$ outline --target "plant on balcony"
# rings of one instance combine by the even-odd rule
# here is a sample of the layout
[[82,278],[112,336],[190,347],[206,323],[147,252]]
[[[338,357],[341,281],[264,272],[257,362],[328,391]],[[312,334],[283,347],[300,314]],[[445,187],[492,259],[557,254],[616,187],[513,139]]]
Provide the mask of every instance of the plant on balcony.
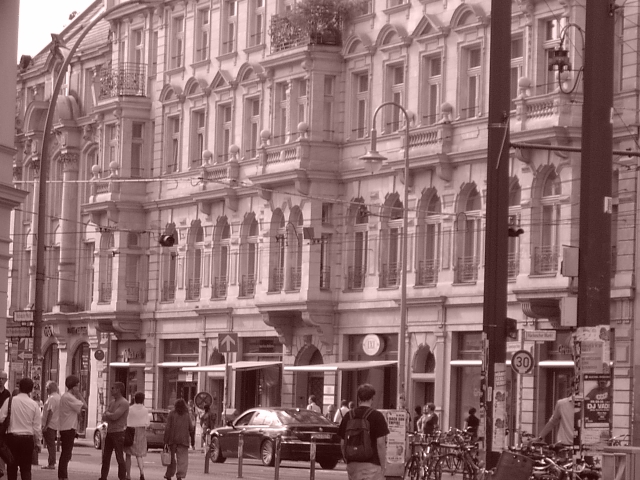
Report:
[[301,0],[295,4],[292,10],[281,16],[274,15],[271,28],[272,44],[276,51],[301,45],[307,43],[311,44],[340,45],[342,41],[342,32],[345,24],[349,22],[352,18],[366,11],[369,0]]

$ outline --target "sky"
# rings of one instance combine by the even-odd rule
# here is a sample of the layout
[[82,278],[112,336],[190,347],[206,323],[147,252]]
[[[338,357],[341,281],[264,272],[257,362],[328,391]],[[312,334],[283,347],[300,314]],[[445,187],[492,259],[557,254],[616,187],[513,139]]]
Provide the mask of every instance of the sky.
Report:
[[36,56],[51,40],[50,33],[58,33],[70,23],[69,16],[73,11],[82,12],[95,0],[20,0],[19,34],[17,60],[23,55]]

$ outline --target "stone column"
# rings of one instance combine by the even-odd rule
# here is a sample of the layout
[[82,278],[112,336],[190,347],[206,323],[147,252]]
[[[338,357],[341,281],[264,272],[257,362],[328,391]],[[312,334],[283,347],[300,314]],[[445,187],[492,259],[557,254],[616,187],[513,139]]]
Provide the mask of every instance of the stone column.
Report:
[[58,267],[59,280],[57,304],[62,312],[76,311],[75,289],[75,284],[78,277],[77,266],[77,232],[76,214],[78,195],[78,166],[79,154],[67,151],[59,157],[59,161],[62,165],[63,171],[62,203],[60,229],[60,259]]

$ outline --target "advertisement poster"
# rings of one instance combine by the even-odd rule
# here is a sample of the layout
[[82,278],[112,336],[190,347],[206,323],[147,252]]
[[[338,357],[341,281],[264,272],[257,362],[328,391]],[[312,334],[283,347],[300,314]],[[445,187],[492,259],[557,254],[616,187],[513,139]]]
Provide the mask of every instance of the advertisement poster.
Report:
[[506,447],[505,443],[506,427],[507,400],[506,383],[506,371],[505,364],[501,363],[495,363],[495,374],[493,404],[493,420],[494,418],[493,432],[492,451],[497,452],[501,452]]
[[610,374],[584,374],[584,403],[585,407],[584,414],[585,428],[596,427],[604,427],[608,428],[610,423],[612,398],[610,380]]
[[400,410],[379,410],[386,418],[390,433],[387,437],[387,468],[384,476],[397,476],[402,477],[404,473],[404,466],[405,458],[407,454],[406,449],[406,429],[408,412]]

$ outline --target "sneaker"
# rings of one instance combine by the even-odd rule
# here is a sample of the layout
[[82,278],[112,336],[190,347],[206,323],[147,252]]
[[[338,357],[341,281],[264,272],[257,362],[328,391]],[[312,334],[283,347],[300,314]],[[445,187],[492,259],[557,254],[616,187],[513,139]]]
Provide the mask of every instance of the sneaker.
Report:
[[52,470],[56,469],[56,466],[54,465],[45,465],[41,467],[41,469],[45,469]]

